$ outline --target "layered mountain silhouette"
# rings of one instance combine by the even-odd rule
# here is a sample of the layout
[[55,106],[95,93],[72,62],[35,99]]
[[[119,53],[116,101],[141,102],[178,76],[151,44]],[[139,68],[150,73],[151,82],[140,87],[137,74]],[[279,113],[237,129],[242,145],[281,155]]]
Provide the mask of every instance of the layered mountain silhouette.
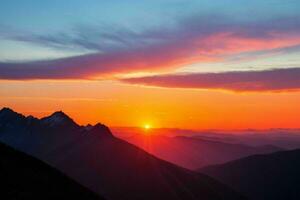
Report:
[[262,154],[274,152],[282,150],[283,149],[270,145],[254,147],[240,144],[233,144],[221,142],[181,136],[171,137],[159,135],[143,135],[139,134],[131,137],[125,138],[127,141],[138,146],[143,149],[160,158],[176,164],[183,167],[194,170],[201,168],[208,165],[224,163],[233,160],[247,156],[257,154]]
[[278,152],[266,155],[258,155],[250,156],[245,158],[219,165],[212,166],[201,169],[200,171],[209,175],[229,185],[238,191],[246,195],[249,199],[262,200],[296,200],[300,199],[300,149],[296,150]]
[[243,199],[245,198],[228,187],[205,175],[193,172],[157,158],[135,146],[113,136],[108,127],[99,123],[94,126],[79,126],[70,118],[62,112],[57,112],[48,117],[38,119],[31,116],[26,117],[7,108],[0,110],[0,141],[36,157],[48,163],[83,185],[97,193],[103,195],[107,199],[117,200],[118,199],[127,200],[141,199],[145,200],[150,199],[163,200],[182,199],[186,200],[193,199],[209,200],[230,199]]
[[231,133],[202,133],[192,136],[195,138],[207,140],[223,142],[235,144],[243,144],[251,146],[274,146],[282,148],[288,150],[296,149],[300,148],[300,129],[270,129],[268,130],[248,130],[239,132]]
[[44,163],[32,157],[17,151],[5,145],[0,143],[0,177],[1,199],[9,200],[12,199],[74,199],[99,200],[104,199],[80,185],[64,175],[60,172]]

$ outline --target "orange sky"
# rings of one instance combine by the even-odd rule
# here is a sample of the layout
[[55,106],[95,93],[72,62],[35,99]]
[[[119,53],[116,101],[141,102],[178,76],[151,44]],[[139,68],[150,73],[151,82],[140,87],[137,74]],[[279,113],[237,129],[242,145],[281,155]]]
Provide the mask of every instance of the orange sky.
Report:
[[62,110],[68,114],[79,123],[82,124],[101,122],[111,126],[142,126],[149,123],[152,127],[161,127],[195,129],[238,129],[253,128],[257,129],[274,128],[299,128],[300,92],[273,93],[269,92],[259,93],[237,93],[225,91],[186,89],[172,89],[127,85],[122,83],[111,81],[9,81],[1,81],[0,87],[0,105],[10,107],[17,111],[27,115],[31,114],[40,117],[50,114],[55,111]]

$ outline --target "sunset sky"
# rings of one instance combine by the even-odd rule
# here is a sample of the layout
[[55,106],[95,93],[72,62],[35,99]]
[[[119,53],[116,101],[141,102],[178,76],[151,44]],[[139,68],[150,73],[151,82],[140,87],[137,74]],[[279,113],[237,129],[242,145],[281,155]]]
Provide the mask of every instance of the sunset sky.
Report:
[[62,110],[81,124],[101,122],[111,126],[142,126],[196,129],[238,129],[299,128],[300,96],[300,0],[217,0],[158,0],[146,1],[124,0],[120,1],[82,0],[63,1],[59,0],[1,0],[0,13],[0,107],[10,107],[19,112],[40,117],[48,115],[57,110]]

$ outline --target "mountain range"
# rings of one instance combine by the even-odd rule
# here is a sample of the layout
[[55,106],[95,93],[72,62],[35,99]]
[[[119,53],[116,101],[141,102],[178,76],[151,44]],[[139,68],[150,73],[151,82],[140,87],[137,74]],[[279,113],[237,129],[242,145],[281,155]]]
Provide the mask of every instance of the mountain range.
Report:
[[31,155],[39,159],[56,168],[79,183],[107,199],[116,200],[134,200],[136,199],[151,200],[155,199],[160,200],[180,200],[199,199],[203,200],[240,199],[246,199],[244,197],[227,186],[206,175],[188,170],[160,159],[129,143],[113,136],[108,127],[99,123],[93,126],[80,126],[64,113],[60,111],[56,112],[49,116],[39,119],[32,116],[24,116],[8,108],[3,108],[0,112],[0,141],[19,150]]
[[232,133],[212,133],[214,132],[208,133],[198,133],[193,136],[194,138],[207,140],[214,141],[224,142],[234,144],[242,144],[255,147],[258,146],[272,145],[283,149],[290,150],[300,148],[300,129],[271,129],[269,130],[256,130],[236,131]]
[[188,169],[194,170],[210,165],[223,163],[251,155],[258,154],[263,154],[270,153],[283,150],[283,149],[272,145],[268,145],[258,146],[255,147],[242,144],[235,144],[218,141],[207,140],[193,137],[179,136],[169,136],[145,134],[139,134],[129,137],[124,137],[124,139],[133,144],[134,144],[148,152],[164,160],[171,162]]

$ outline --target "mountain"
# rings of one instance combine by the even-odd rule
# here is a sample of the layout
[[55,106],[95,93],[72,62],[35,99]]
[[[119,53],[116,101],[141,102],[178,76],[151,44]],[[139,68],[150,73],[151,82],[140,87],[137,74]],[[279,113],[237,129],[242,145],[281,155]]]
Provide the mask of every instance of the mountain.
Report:
[[51,115],[47,117],[42,118],[41,121],[44,124],[49,127],[62,128],[66,128],[70,129],[70,128],[74,129],[78,128],[78,126],[71,118],[61,111],[56,111],[58,112],[55,112]]
[[83,187],[56,170],[39,160],[25,154],[17,151],[5,145],[0,143],[0,184],[1,192],[0,197],[7,200],[14,199],[58,199],[62,198],[67,199],[74,199],[99,200],[103,199],[94,193]]
[[229,143],[236,143],[243,144],[251,146],[258,146],[271,145],[279,147],[288,150],[296,149],[300,148],[300,129],[270,129],[268,130],[251,130],[239,131],[223,133],[200,133],[194,134],[193,138],[206,139],[213,141],[219,141]]
[[62,116],[66,115],[61,113],[58,118],[56,113],[46,118],[32,120],[32,117],[26,117],[9,109],[2,109],[0,112],[0,141],[4,142],[16,148],[32,155],[46,162],[93,191],[103,195],[106,199],[115,200],[137,200],[141,199],[146,200],[151,200],[155,199],[160,200],[189,200],[200,199],[202,200],[241,199],[245,198],[223,184],[205,175],[196,173],[159,159],[139,148],[113,136],[108,127],[102,124],[98,124],[86,127],[77,125],[74,121]]
[[173,137],[158,135],[146,135],[139,134],[134,136],[125,138],[124,139],[133,144],[160,158],[168,161],[183,167],[193,170],[201,168],[209,165],[222,163],[240,158],[251,155],[269,153],[281,150],[283,150],[279,148],[271,145],[254,147],[249,146],[240,144],[233,144],[215,141],[200,139],[189,137],[179,136]]
[[266,155],[256,155],[237,160],[220,165],[211,166],[201,169],[200,172],[205,173],[219,180],[237,190],[251,199],[260,200],[296,200],[300,199],[300,149],[296,150],[278,152]]

